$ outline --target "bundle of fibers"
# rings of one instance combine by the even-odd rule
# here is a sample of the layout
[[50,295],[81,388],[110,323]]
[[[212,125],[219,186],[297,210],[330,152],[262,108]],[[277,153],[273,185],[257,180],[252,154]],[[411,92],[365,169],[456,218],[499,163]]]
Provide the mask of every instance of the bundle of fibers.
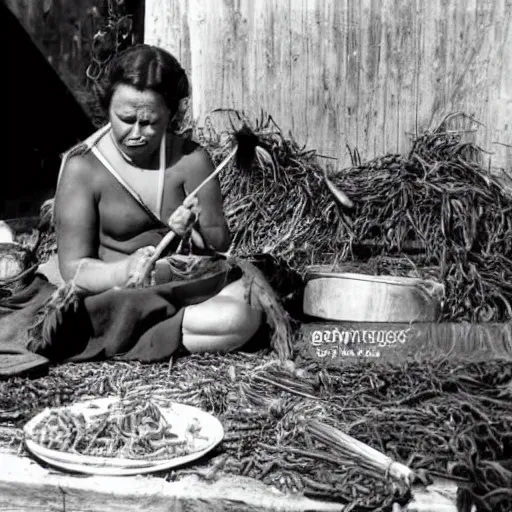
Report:
[[440,320],[481,322],[506,321],[512,318],[512,288],[509,283],[512,279],[512,197],[499,180],[480,164],[481,150],[473,144],[462,142],[462,133],[445,131],[442,124],[437,129],[417,138],[409,155],[390,165],[382,165],[372,162],[347,169],[334,177],[333,181],[344,188],[356,205],[353,215],[342,217],[341,240],[351,259],[358,259],[353,247],[367,242],[379,254],[402,254],[410,245],[421,248],[426,264],[438,266],[440,280],[445,286],[446,293]]
[[[284,260],[294,269],[303,273],[308,265],[347,262],[364,262],[375,256],[400,257],[413,251],[422,255],[422,265],[439,268],[439,280],[445,285],[446,295],[442,306],[441,321],[504,322],[512,317],[512,197],[502,183],[481,164],[482,151],[473,144],[463,142],[461,132],[445,130],[445,123],[417,138],[408,156],[392,154],[363,163],[354,158],[354,166],[329,175],[330,181],[347,195],[354,207],[350,209],[339,204],[326,182],[317,154],[299,147],[293,139],[284,135],[270,117],[259,121],[259,134],[272,156],[273,162],[256,161],[251,174],[241,175],[232,168],[221,179],[226,214],[233,236],[232,250],[238,254],[267,253]],[[217,162],[228,152],[222,132],[216,132],[210,125],[199,131],[199,137]]]
[[[339,246],[337,234],[339,222],[337,207],[325,182],[323,169],[318,162],[316,152],[300,148],[294,140],[285,136],[270,116],[256,121],[254,130],[272,157],[271,161],[256,158],[250,173],[240,174],[233,165],[221,177],[221,184],[224,201],[224,210],[233,238],[231,249],[238,255],[269,254],[289,264],[292,270],[303,270],[305,266],[314,262],[320,254],[338,252]],[[207,119],[205,126],[196,128],[196,135],[201,144],[209,151],[215,164],[222,160],[229,151],[229,140],[224,131],[216,129],[211,119]],[[250,122],[240,113],[235,113],[246,123]]]
[[[510,464],[512,453],[512,416],[510,407],[512,398],[512,363],[498,360],[478,363],[430,360],[397,364],[356,361],[319,370],[318,361],[303,362],[295,367],[270,363],[256,369],[240,387],[242,396],[254,407],[266,407],[283,422],[288,418],[304,417],[314,426],[317,420],[356,439],[411,468],[420,475],[424,470],[427,476],[449,476],[459,481],[467,501],[477,505],[477,510],[508,511],[512,502],[512,468]],[[322,441],[321,451],[342,462],[344,454],[337,435],[328,435],[330,429],[322,427],[320,437],[315,436],[316,427],[309,432],[308,451],[313,452],[320,448],[317,441]],[[284,454],[290,448],[281,440],[274,451]],[[357,456],[351,455],[350,460],[356,460]]]
[[292,330],[289,316],[280,302],[276,293],[267,281],[263,273],[252,263],[246,259],[232,257],[230,260],[242,269],[245,282],[248,289],[249,298],[249,302],[262,310],[265,316],[265,320],[272,331],[271,344],[279,359],[283,361],[291,359],[293,351],[292,346]]

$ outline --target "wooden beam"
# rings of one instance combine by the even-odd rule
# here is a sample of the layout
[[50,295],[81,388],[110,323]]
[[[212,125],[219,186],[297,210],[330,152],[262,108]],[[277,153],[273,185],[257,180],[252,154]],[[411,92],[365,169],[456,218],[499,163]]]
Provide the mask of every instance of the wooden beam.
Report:
[[342,512],[344,507],[339,504],[321,502],[302,497],[285,495],[255,480],[244,477],[225,477],[213,483],[202,482],[196,477],[188,476],[176,482],[167,482],[163,479],[150,476],[122,477],[72,476],[44,468],[30,459],[0,452],[0,511],[30,511],[107,512],[119,511],[128,512],[139,512],[143,510],[154,512],[259,512],[269,511],[284,512],[312,511],[325,512]]
[[[344,505],[313,500],[304,497],[284,494],[258,481],[246,477],[226,476],[209,484],[194,476],[187,476],[176,482],[168,482],[164,479],[151,476],[121,477],[110,477],[71,475],[43,467],[29,458],[5,452],[0,452],[0,511],[32,512],[36,510],[43,512],[65,511],[70,512],[138,512],[142,510],[153,512],[271,512],[343,512]],[[414,499],[403,512],[458,512],[455,503],[456,487],[451,481],[437,481],[432,487],[413,490]]]
[[313,319],[308,323],[302,323],[296,347],[298,351],[330,366],[361,359],[399,363],[406,360],[415,359],[419,360],[440,357],[451,359],[463,358],[467,360],[477,361],[502,358],[508,360],[512,360],[512,323],[488,323],[482,324],[460,323],[438,323],[432,322],[405,324],[401,323],[341,322]]

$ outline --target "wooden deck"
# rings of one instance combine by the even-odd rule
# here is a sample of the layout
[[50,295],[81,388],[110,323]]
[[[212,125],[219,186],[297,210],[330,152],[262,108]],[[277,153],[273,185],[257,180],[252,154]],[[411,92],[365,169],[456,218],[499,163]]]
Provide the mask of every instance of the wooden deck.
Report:
[[[225,476],[213,483],[208,483],[195,476],[188,476],[177,482],[168,482],[155,476],[113,477],[70,475],[51,469],[46,469],[30,458],[3,451],[0,455],[0,511],[32,512],[36,510],[44,512],[64,511],[69,512],[138,512],[142,510],[149,512],[288,512],[342,512],[345,508],[339,504],[318,501],[298,496],[286,495],[258,481],[245,477]],[[437,481],[432,487],[414,490],[415,499],[405,510],[409,512],[458,512],[455,503],[456,486],[450,482]]]

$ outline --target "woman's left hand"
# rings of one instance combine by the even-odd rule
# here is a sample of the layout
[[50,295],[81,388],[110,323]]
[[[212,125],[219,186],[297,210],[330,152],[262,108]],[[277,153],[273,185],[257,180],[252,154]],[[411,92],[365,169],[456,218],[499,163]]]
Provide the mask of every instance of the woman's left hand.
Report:
[[197,198],[194,198],[188,201],[188,206],[180,205],[171,215],[168,221],[169,226],[178,236],[183,236],[190,231],[197,220],[200,210]]
[[147,246],[139,249],[126,260],[127,264],[127,279],[125,287],[129,288],[145,286],[150,284],[150,272],[152,269],[148,268],[149,263],[155,251],[155,247],[151,246]]

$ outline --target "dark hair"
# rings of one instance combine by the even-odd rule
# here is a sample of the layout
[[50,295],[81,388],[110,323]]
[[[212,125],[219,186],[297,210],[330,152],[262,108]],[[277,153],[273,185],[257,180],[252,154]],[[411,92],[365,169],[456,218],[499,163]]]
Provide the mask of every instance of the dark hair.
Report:
[[99,98],[103,108],[108,112],[113,93],[119,84],[130,85],[140,90],[150,89],[162,95],[171,113],[171,117],[175,116],[178,112],[181,100],[189,96],[189,83],[186,73],[176,58],[166,51],[158,47],[145,44],[137,44],[126,49],[115,56],[112,61],[107,72],[102,85],[99,90]]

